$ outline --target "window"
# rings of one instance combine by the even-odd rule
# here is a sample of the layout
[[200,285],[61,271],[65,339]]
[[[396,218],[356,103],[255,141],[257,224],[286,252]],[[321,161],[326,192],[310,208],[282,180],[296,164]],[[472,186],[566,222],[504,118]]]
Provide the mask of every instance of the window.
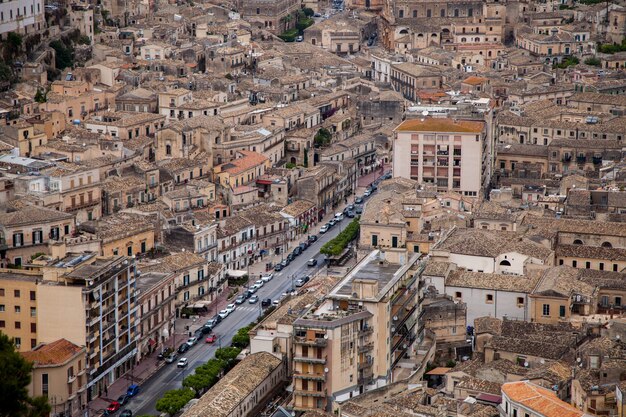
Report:
[[599,265],[599,270],[603,271],[604,269],[604,263],[600,262]]
[[5,306],[4,304],[0,304],[0,312],[5,312]]
[[20,290],[14,290],[14,296],[15,298],[19,298],[20,296]]
[[16,314],[22,313],[21,312],[21,307],[19,306],[15,306],[14,309]]
[[20,321],[16,321],[15,324],[15,329],[21,329],[21,323]]
[[[21,338],[17,337],[15,339],[14,337],[14,342],[17,349],[20,349],[21,347]],[[47,393],[47,389],[46,387],[46,391]]]
[[550,305],[548,304],[543,304],[542,313],[543,316],[550,316]]
[[42,374],[42,394],[43,396],[47,396],[48,394],[48,374]]
[[491,304],[493,303],[494,299],[494,298],[493,294],[487,294],[486,297],[486,303]]
[[517,297],[517,304],[519,305],[523,305],[524,303],[524,297]]
[[462,293],[460,292],[455,292],[455,298],[459,298],[458,299],[462,298]]
[[36,300],[36,292],[34,291],[30,291],[30,300],[32,301]]
[[585,261],[585,267],[586,269],[590,269],[591,267],[591,262],[587,261],[586,263]]
[[31,317],[36,317],[36,309],[35,307],[31,307],[30,309],[30,313]]
[[31,333],[36,333],[37,329],[36,331],[36,323],[31,323],[30,325],[30,329]]
[[372,235],[371,238],[372,246],[377,246],[378,244],[378,236],[376,235]]
[[4,320],[0,320],[0,328],[5,328],[5,322]]
[[0,296],[5,296],[5,292],[4,288],[0,288]]
[[572,262],[572,267],[575,267],[573,268],[577,267],[577,262],[578,261],[574,260]]
[[559,316],[560,318],[564,318],[566,314],[566,310],[565,305],[560,305],[559,308]]

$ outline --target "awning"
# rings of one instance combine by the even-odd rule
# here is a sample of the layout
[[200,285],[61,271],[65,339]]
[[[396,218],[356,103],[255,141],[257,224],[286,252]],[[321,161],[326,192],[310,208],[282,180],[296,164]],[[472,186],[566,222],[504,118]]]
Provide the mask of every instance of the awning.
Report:
[[246,270],[227,270],[227,275],[230,277],[236,278],[240,278],[248,274]]
[[502,400],[501,396],[496,395],[492,394],[481,393],[475,398],[478,400],[487,402],[495,404],[499,404],[503,401]]
[[435,368],[426,373],[426,375],[433,375],[440,376],[445,374],[452,368],[446,367],[438,367],[436,368]]

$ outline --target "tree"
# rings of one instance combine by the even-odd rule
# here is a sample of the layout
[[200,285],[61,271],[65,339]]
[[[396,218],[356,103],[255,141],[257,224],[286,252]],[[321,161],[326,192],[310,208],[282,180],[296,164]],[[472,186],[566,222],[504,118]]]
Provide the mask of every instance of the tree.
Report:
[[38,88],[34,98],[36,102],[41,103],[42,103],[46,102],[47,98],[46,97],[47,94],[41,89]]
[[315,13],[313,9],[309,8],[303,8],[302,11],[306,17],[310,17],[314,16]]
[[74,64],[74,52],[73,48],[60,40],[55,40],[48,45],[55,50],[55,65],[57,69],[62,70],[68,67],[72,67]]
[[308,168],[308,155],[309,149],[305,147],[304,152],[303,164],[305,168]]
[[9,55],[11,58],[16,56],[20,51],[23,43],[23,39],[21,35],[13,32],[9,32],[7,36],[7,42]]
[[320,128],[314,138],[314,142],[317,147],[324,146],[330,143],[332,136],[329,130],[325,128]]
[[241,349],[236,347],[224,347],[226,348],[221,348],[216,351],[215,354],[215,358],[219,359],[225,362],[230,362],[234,360],[238,356],[241,351]]
[[29,397],[27,387],[31,381],[32,369],[32,364],[24,359],[15,349],[14,341],[6,335],[0,332],[0,417],[40,417],[47,416],[50,412],[50,407],[45,397]]
[[592,57],[587,59],[583,62],[587,65],[592,66],[599,66],[601,65],[601,61],[598,58]]
[[191,400],[195,397],[194,391],[187,388],[182,389],[166,391],[163,397],[158,400],[155,407],[157,411],[171,415],[175,414],[179,411]]
[[359,230],[359,221],[357,217],[351,221],[349,225],[334,238],[322,246],[319,253],[325,254],[331,256],[336,256],[341,254],[351,241],[357,237]]
[[250,342],[250,339],[248,333],[252,326],[251,325],[239,329],[236,334],[232,339],[232,346],[242,349],[248,346]]

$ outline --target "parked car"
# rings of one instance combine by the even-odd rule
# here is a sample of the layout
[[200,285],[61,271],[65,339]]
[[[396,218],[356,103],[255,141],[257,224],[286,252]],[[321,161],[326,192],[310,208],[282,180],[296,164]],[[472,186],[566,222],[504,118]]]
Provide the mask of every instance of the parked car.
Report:
[[289,265],[291,261],[291,260],[287,258],[285,259],[281,262],[281,263],[283,267],[285,267]]
[[205,324],[204,326],[200,328],[200,331],[202,335],[206,334],[211,333],[212,329],[211,326],[209,326]]
[[211,344],[217,341],[217,335],[215,334],[210,334],[205,340],[206,343]]
[[307,266],[312,267],[317,265],[317,259],[313,258],[311,259],[307,262]]
[[248,290],[247,289],[244,293],[245,298],[248,299],[253,295],[253,292],[252,292]]
[[361,206],[357,206],[355,212],[358,215],[362,214],[363,210],[363,207]]
[[302,252],[302,250],[299,246],[295,248],[294,249],[292,253],[292,254],[294,257],[299,256]]
[[327,232],[329,230],[329,226],[325,224],[326,225],[321,226],[320,230],[318,231],[323,234]]
[[365,189],[367,190],[364,193],[364,197],[368,197],[372,194],[371,193],[369,189]]
[[280,304],[280,300],[273,300],[272,303],[273,306],[278,306]]
[[295,286],[299,288],[303,286],[306,283],[304,279],[302,278],[298,278],[295,282]]
[[359,196],[355,198],[355,204],[362,204],[363,202],[363,198]]
[[261,306],[264,307],[269,307],[271,304],[271,299],[267,298],[268,299],[263,299],[261,302]]
[[227,305],[226,310],[227,310],[229,314],[235,311],[237,307],[236,308],[236,304],[232,303]]
[[255,304],[259,301],[259,297],[257,295],[254,295],[247,301],[251,304]]
[[116,401],[112,401],[107,408],[107,412],[111,413],[115,412],[121,408],[121,404],[120,403]]
[[178,356],[176,352],[172,352],[170,355],[165,358],[165,362],[169,364],[170,364],[176,361],[177,356]]
[[229,316],[229,311],[225,309],[223,309],[217,314],[223,319],[224,319]]
[[235,304],[239,304],[237,305],[244,303],[246,299],[245,295],[242,294],[238,296],[235,301]]
[[205,325],[206,326],[211,327],[209,328],[214,328],[219,322],[215,317],[210,319],[209,319]]
[[315,242],[316,240],[317,242],[318,237],[315,235],[311,235],[308,237],[308,241],[311,243]]
[[188,351],[190,347],[190,345],[186,343],[184,343],[180,345],[178,349],[178,353],[182,354]]
[[120,417],[132,417],[133,415],[131,410],[123,410],[120,415]]
[[[259,288],[255,285],[257,284],[253,284],[253,285],[249,287],[247,291],[251,293],[251,294],[255,294],[258,289]],[[251,296],[252,298],[252,295]]]
[[126,396],[133,397],[139,394],[140,390],[140,387],[136,384],[131,384],[127,390]]
[[280,263],[279,263],[275,265],[274,270],[277,272],[281,271],[284,268],[282,264]]
[[186,358],[182,358],[178,361],[177,366],[179,368],[183,368],[187,366],[188,364],[188,359]]
[[263,275],[261,278],[262,281],[264,282],[268,282],[272,280],[273,278],[273,274],[269,273],[270,274]]
[[256,281],[255,280],[254,284],[257,288],[261,288],[264,284],[264,281],[260,279]]
[[187,344],[191,347],[192,347],[198,342],[198,338],[196,337],[190,337],[189,339],[188,337]]
[[347,217],[350,218],[354,218],[355,216],[355,212],[351,210],[347,212]]
[[124,405],[127,404],[130,398],[128,395],[124,394],[118,397],[117,401],[120,405]]
[[327,224],[331,227],[333,227],[337,222],[333,217]]
[[302,251],[306,250],[309,246],[309,243],[307,242],[303,242],[299,244],[299,246]]
[[288,263],[288,264],[295,258],[293,254],[294,253],[289,253],[286,258],[286,260]]
[[338,213],[336,213],[335,216],[334,220],[337,222],[341,222],[344,218],[344,214],[340,212]]

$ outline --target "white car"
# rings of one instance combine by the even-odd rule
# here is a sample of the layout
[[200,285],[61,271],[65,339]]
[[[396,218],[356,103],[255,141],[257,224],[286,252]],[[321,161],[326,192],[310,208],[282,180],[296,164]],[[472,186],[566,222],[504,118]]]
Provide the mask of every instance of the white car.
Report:
[[273,306],[278,306],[280,304],[280,300],[273,300],[272,303]]
[[191,347],[192,347],[197,343],[198,339],[197,337],[190,337],[187,341],[186,343]]
[[222,310],[217,314],[223,319],[224,319],[229,316],[229,311],[225,309],[223,310]]
[[326,233],[329,229],[329,228],[326,224],[324,225],[320,228],[319,232],[323,234],[324,233]]
[[229,314],[235,311],[236,309],[236,304],[228,304],[225,310],[227,310]]
[[364,193],[364,196],[367,197],[371,195],[371,192],[368,190],[367,189]]
[[257,287],[257,288],[261,288],[264,284],[264,282],[261,278],[260,280],[255,281],[254,285],[258,286]]
[[188,359],[186,358],[181,358],[177,364],[178,369],[179,368],[183,368],[187,366],[188,364]]
[[261,277],[261,280],[264,282],[268,282],[273,279],[273,274],[270,273],[270,274],[265,275]]

